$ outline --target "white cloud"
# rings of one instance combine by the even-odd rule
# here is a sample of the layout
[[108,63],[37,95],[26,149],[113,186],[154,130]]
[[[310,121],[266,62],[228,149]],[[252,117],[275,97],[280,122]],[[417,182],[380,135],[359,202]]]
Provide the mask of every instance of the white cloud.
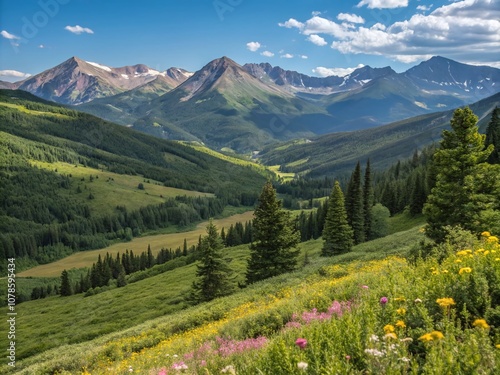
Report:
[[257,51],[261,46],[262,45],[258,42],[250,42],[246,44],[248,50],[252,51],[253,52]]
[[12,40],[18,40],[21,38],[17,36],[6,31],[7,30],[2,30],[0,33],[1,36],[7,39]]
[[313,11],[312,14],[312,16],[317,16],[323,13],[320,11]]
[[27,73],[20,72],[15,70],[0,70],[0,77],[7,77],[22,78],[27,78],[31,76],[31,74]]
[[425,12],[430,10],[433,6],[433,4],[431,4],[427,6],[425,5],[420,5],[415,8],[418,10],[420,10]]
[[[359,54],[382,55],[403,62],[412,62],[426,59],[430,56],[437,55],[445,56],[466,63],[471,60],[489,62],[497,60],[500,49],[500,10],[496,0],[460,0],[437,8],[429,14],[415,14],[408,19],[396,22],[383,24],[377,23],[370,27],[348,23],[340,24],[322,17],[314,16],[304,22],[298,22],[303,25],[298,31],[304,35],[322,37],[326,35],[332,36],[334,40],[330,46],[344,54]],[[388,0],[387,4],[393,4],[394,0]],[[375,0],[370,3],[375,5]]]
[[267,51],[264,51],[260,54],[266,57],[273,57],[274,55],[275,54],[271,52],[266,50]]
[[38,46],[38,48],[43,49],[45,48],[45,45],[41,44]]
[[284,58],[290,59],[294,57],[292,54],[287,53],[285,54],[284,54],[279,57]]
[[357,4],[357,7],[362,7],[363,5],[367,5],[369,9],[386,9],[403,7],[407,7],[408,5],[408,0],[362,0],[361,2]]
[[300,58],[304,59],[308,59],[308,56],[306,55],[300,55]]
[[363,67],[364,65],[363,64],[359,64],[359,65],[353,68],[334,68],[318,67],[314,69],[312,69],[313,73],[314,73],[322,77],[333,76],[337,76],[342,77],[346,76],[350,74],[355,70]]
[[78,35],[84,33],[92,34],[95,32],[89,28],[82,27],[78,25],[72,26],[67,25],[64,29],[70,31],[70,32]]
[[291,28],[299,28],[299,29],[303,28],[304,24],[292,18],[289,19],[289,20],[283,23],[279,23],[278,25],[282,27]]
[[340,13],[337,17],[338,20],[345,21],[352,23],[361,24],[365,23],[365,20],[360,16],[353,14],[344,13]]
[[308,40],[314,44],[320,46],[328,45],[324,38],[321,37],[315,34],[311,34],[307,39]]

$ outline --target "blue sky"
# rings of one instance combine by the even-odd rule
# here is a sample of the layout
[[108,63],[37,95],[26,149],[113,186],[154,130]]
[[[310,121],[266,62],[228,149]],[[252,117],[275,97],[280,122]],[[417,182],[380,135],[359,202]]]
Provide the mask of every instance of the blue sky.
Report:
[[113,67],[142,63],[161,71],[173,66],[195,71],[217,57],[227,56],[241,64],[249,62],[266,62],[313,76],[344,75],[361,65],[376,67],[391,66],[397,71],[403,71],[434,55],[439,55],[467,63],[500,67],[500,0],[494,0],[285,0],[145,0],[139,1],[117,0],[0,0],[0,80],[18,81],[52,67],[74,56],[90,61]]

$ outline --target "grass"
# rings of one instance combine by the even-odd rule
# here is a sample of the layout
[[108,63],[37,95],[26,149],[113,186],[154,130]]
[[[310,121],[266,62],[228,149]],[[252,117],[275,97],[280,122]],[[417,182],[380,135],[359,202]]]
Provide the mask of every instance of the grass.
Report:
[[43,115],[44,116],[51,116],[61,118],[69,118],[71,117],[63,114],[44,111],[39,111],[28,109],[25,106],[17,104],[0,102],[0,105],[3,106],[10,108],[15,109],[21,112],[32,115],[39,116]]
[[[85,201],[90,207],[94,214],[110,213],[114,213],[116,206],[125,206],[130,211],[152,204],[159,204],[164,202],[165,198],[179,196],[205,196],[212,197],[213,194],[187,190],[164,186],[160,182],[138,176],[124,175],[93,168],[61,162],[50,163],[37,161],[30,161],[33,166],[43,169],[55,171],[62,175],[71,175],[72,183],[72,188],[69,190],[61,190],[62,194],[66,194],[71,198],[76,200]],[[144,190],[137,189],[140,183],[144,184]],[[94,199],[88,199],[90,192],[94,197]],[[79,187],[82,193],[76,192]]]
[[[19,349],[18,354],[19,358],[35,355],[51,348],[56,350],[45,355],[56,355],[60,358],[79,356],[77,351],[69,345],[89,341],[86,351],[101,345],[111,338],[134,336],[145,330],[144,322],[153,319],[148,325],[167,325],[171,330],[170,319],[190,319],[190,311],[204,311],[203,307],[194,307],[184,311],[186,307],[182,298],[187,293],[194,278],[195,265],[191,264],[129,285],[123,288],[113,289],[88,298],[81,295],[67,297],[51,297],[43,300],[31,301],[18,305],[17,312],[22,318],[23,323],[18,335]],[[299,260],[300,270],[244,290],[219,302],[224,311],[267,295],[276,293],[285,286],[292,287],[310,276],[315,274],[323,267],[333,264],[347,264],[355,260],[364,261],[382,258],[389,254],[403,254],[411,245],[423,237],[416,227],[408,231],[353,247],[353,252],[333,258],[323,258],[319,256],[322,244],[321,239],[300,244],[301,254]],[[225,256],[231,260],[231,266],[238,275],[235,281],[243,281],[247,258],[249,253],[247,245],[227,249]],[[302,268],[306,252],[310,263],[307,267]],[[25,362],[32,364],[36,357]],[[131,329],[129,333],[127,327]]]
[[[199,236],[206,234],[205,229],[208,222],[202,222],[197,225],[195,229],[189,231],[138,237],[134,238],[130,242],[118,243],[102,249],[75,253],[58,261],[49,264],[41,265],[19,273],[17,277],[59,277],[61,273],[64,269],[69,270],[75,268],[89,267],[97,261],[98,255],[104,256],[108,253],[114,256],[118,253],[123,253],[127,250],[133,250],[135,254],[146,251],[149,245],[154,255],[162,248],[170,248],[174,249],[181,245],[182,248],[185,238],[189,247],[198,243]],[[248,212],[236,214],[228,217],[214,220],[214,223],[220,228],[224,227],[227,229],[232,224],[252,220],[253,216],[253,210]]]
[[281,178],[282,178],[284,182],[292,180],[295,178],[295,173],[291,172],[289,173],[287,172],[283,172],[279,171],[280,167],[280,165],[274,165],[272,166],[268,166],[267,168],[275,173]]

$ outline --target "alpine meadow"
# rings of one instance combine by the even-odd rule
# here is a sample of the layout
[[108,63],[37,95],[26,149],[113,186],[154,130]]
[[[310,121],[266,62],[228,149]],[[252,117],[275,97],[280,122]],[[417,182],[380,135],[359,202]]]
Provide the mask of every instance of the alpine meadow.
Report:
[[3,316],[0,326],[0,373],[8,375],[307,375],[500,375],[500,61],[500,10],[495,0],[362,0],[357,2],[232,0],[170,2],[30,0],[22,1],[0,1],[0,312]]

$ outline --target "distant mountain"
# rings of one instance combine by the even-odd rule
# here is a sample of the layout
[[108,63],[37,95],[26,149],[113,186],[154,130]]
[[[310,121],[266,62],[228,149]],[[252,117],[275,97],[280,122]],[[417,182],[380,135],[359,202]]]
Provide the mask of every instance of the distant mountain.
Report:
[[319,94],[327,94],[342,91],[346,91],[361,87],[371,80],[394,72],[390,67],[380,68],[373,68],[366,66],[357,69],[350,74],[343,77],[338,76],[320,77],[313,77],[293,71],[285,70],[278,66],[274,67],[267,63],[255,64],[246,64],[242,67],[251,74],[264,82],[271,82],[292,92]]
[[175,89],[154,100],[149,104],[139,108],[145,116],[133,124],[135,128],[167,138],[202,141],[216,148],[229,147],[241,151],[248,151],[258,149],[264,145],[279,139],[290,139],[297,136],[314,135],[314,122],[324,122],[324,117],[328,117],[324,110],[299,98],[271,83],[265,83],[250,74],[234,61],[225,56],[210,62]]
[[3,81],[0,80],[0,89],[15,89],[16,85],[14,83]]
[[[350,173],[358,160],[370,158],[373,167],[377,169],[384,169],[396,162],[411,157],[414,151],[438,142],[441,138],[442,130],[449,128],[454,109],[417,116],[382,126],[355,131],[334,133],[306,139],[298,140],[271,146],[263,150],[259,155],[262,162],[267,165],[281,165],[282,170],[286,172],[294,172],[314,177]],[[492,96],[470,105],[471,108],[479,118],[480,131],[484,133],[491,117],[491,113],[496,106],[500,106],[500,92]]]
[[172,88],[188,78],[189,74],[185,71],[179,69],[178,72],[160,72],[141,64],[116,68],[112,68],[95,63],[82,60],[76,57],[72,57],[61,64],[16,84],[16,88],[30,92],[45,99],[65,104],[79,104],[91,101],[98,98],[115,95],[138,87],[154,80],[159,76],[164,76],[166,85]]

